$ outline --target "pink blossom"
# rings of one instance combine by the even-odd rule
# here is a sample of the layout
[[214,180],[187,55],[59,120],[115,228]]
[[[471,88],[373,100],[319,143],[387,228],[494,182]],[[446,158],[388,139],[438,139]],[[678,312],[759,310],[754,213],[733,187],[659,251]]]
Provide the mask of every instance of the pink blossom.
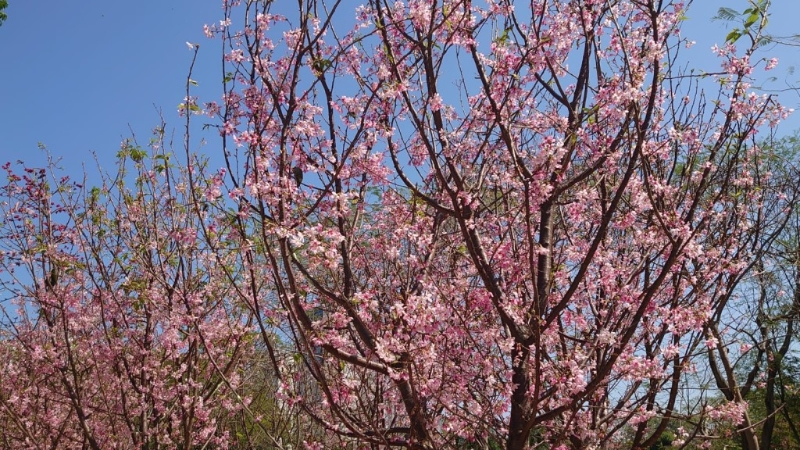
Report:
[[778,59],[774,57],[768,60],[764,70],[768,71],[774,69],[778,64]]

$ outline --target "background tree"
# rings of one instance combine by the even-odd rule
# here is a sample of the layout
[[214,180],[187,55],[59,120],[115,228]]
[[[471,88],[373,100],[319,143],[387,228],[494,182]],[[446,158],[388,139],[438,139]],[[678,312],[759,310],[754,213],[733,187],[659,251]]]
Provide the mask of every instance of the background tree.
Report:
[[[234,250],[219,245],[209,249],[197,237],[201,218],[193,213],[185,173],[171,164],[165,152],[151,154],[129,141],[121,150],[119,173],[103,178],[103,186],[90,189],[46,169],[24,169],[19,176],[9,163],[4,166],[8,182],[3,188],[0,249],[4,291],[18,308],[6,312],[3,328],[0,399],[1,441],[5,447],[68,448],[107,448],[113,446],[147,448],[194,448],[211,444],[225,448],[231,439],[220,425],[251,402],[241,390],[243,354],[253,354],[248,311],[238,305],[235,285],[227,282],[218,266],[234,267],[238,264]],[[152,146],[163,148],[163,135],[157,135]],[[226,229],[217,224],[220,234]]]
[[[764,143],[758,157],[763,159],[756,183],[761,188],[753,197],[755,208],[748,208],[754,213],[750,220],[753,232],[751,240],[752,268],[730,289],[731,299],[723,305],[708,326],[709,333],[723,345],[709,350],[709,367],[713,385],[719,388],[719,394],[729,400],[738,395],[749,402],[749,410],[754,417],[752,426],[737,428],[742,448],[773,448],[776,444],[783,446],[795,439],[791,430],[796,427],[792,409],[792,387],[795,383],[791,363],[793,346],[796,339],[797,286],[797,234],[798,230],[797,209],[798,194],[796,157],[796,137],[790,137],[774,142]],[[780,439],[776,435],[777,427],[784,430]],[[703,394],[713,398],[715,394],[712,389]]]
[[8,4],[7,0],[0,0],[0,26],[7,19],[7,15],[5,13],[5,9],[7,8]]

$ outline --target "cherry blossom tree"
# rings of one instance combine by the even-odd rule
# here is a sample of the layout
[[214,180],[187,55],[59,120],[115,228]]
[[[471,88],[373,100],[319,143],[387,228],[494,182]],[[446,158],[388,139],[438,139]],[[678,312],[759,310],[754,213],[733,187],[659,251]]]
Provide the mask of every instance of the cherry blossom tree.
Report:
[[230,437],[219,430],[226,419],[249,403],[239,395],[242,355],[252,350],[249,312],[237,304],[237,293],[217,265],[237,266],[237,254],[218,245],[209,249],[197,235],[202,219],[189,208],[188,185],[162,152],[150,161],[148,152],[130,142],[122,148],[119,173],[114,177],[104,176],[102,186],[90,188],[43,168],[18,170],[6,163],[7,184],[3,188],[0,265],[4,291],[17,309],[6,308],[2,342],[0,409],[2,445],[11,448],[194,448],[205,445],[226,446]]
[[[719,420],[750,430],[746,399],[736,394],[717,404],[685,394],[700,364],[724,357],[728,337],[719,326],[738,286],[759,263],[781,228],[784,190],[762,188],[768,175],[761,143],[788,112],[772,98],[753,93],[750,84],[775,62],[757,55],[767,11],[760,9],[745,31],[714,51],[722,66],[715,74],[682,69],[684,3],[658,0],[404,1],[371,0],[356,8],[342,0],[299,0],[289,8],[285,2],[225,0],[223,19],[205,30],[223,44],[223,99],[205,104],[193,95],[191,69],[180,110],[186,121],[183,161],[168,151],[163,124],[146,151],[130,140],[121,147],[119,171],[94,188],[59,177],[55,164],[45,170],[5,168],[0,269],[16,310],[7,309],[0,342],[0,438],[7,447],[139,447],[412,448],[651,448],[674,428],[677,446],[709,442],[708,428]],[[192,152],[198,119],[219,130],[222,159],[205,159]]]
[[[787,112],[771,98],[749,90],[759,70],[773,66],[755,54],[764,20],[750,22],[746,40],[714,48],[722,68],[717,74],[696,73],[678,68],[685,4],[665,1],[373,1],[352,11],[345,2],[304,0],[280,11],[273,2],[227,2],[223,21],[205,30],[225,43],[225,98],[194,109],[217,118],[227,165],[218,182],[239,204],[238,226],[247,260],[257,262],[281,306],[256,312],[256,321],[282,329],[303,357],[305,370],[319,389],[310,399],[286,385],[286,394],[334,434],[378,446],[437,448],[502,442],[509,450],[545,443],[552,448],[604,446],[650,447],[658,440],[676,412],[682,377],[719,339],[707,335],[709,321],[726,302],[733,282],[751,267],[751,198],[758,190],[757,133],[766,134]],[[738,398],[697,412],[696,425],[707,418],[739,421],[746,404]],[[700,425],[683,433],[686,438],[699,436]],[[283,380],[294,374],[275,368]]]

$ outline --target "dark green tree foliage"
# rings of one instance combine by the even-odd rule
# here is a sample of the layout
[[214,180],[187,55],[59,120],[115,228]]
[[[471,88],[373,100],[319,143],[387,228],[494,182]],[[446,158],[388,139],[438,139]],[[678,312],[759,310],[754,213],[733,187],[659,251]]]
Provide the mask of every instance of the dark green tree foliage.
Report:
[[741,37],[746,36],[750,39],[752,44],[760,46],[771,42],[771,38],[761,32],[765,28],[768,20],[767,10],[770,2],[767,0],[749,0],[749,7],[740,13],[735,9],[728,7],[721,7],[714,19],[729,22],[736,22],[738,26],[733,28],[726,36],[726,42],[733,44],[737,42]]
[[[800,366],[796,354],[800,308],[800,212],[797,206],[798,192],[798,136],[792,136],[775,142],[763,143],[768,167],[759,183],[764,192],[772,191],[773,202],[762,202],[757,214],[752,217],[753,224],[760,230],[753,240],[754,262],[750,277],[742,280],[725,312],[719,311],[720,323],[708,324],[709,334],[719,338],[722,346],[709,350],[708,359],[714,385],[719,389],[719,396],[729,400],[739,397],[748,403],[749,425],[741,423],[730,429],[713,430],[720,435],[732,435],[717,442],[715,448],[733,445],[745,449],[800,448],[800,397],[797,390],[800,379]],[[770,222],[764,219],[771,216],[776,218]]]

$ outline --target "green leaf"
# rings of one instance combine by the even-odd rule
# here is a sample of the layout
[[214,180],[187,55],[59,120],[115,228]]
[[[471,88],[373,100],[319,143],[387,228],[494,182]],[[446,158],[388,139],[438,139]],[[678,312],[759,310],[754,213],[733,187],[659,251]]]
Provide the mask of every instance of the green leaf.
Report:
[[724,7],[719,8],[716,16],[711,20],[715,20],[730,21],[735,20],[739,15],[737,11],[731,8]]
[[726,36],[725,41],[726,43],[730,43],[732,44],[736,42],[742,35],[742,32],[737,28],[735,28]]
[[139,147],[134,147],[136,148],[131,148],[130,152],[130,156],[133,161],[139,163],[143,161],[147,156],[147,152],[141,148]]
[[759,20],[761,16],[759,12],[752,12],[747,18],[744,23],[744,28],[748,28],[754,24]]
[[332,63],[330,59],[315,59],[312,63],[312,67],[316,72],[321,73],[325,71],[327,69],[332,65]]
[[0,26],[7,18],[7,16],[4,11],[7,8],[8,4],[7,0],[0,0]]
[[100,195],[100,188],[96,187],[92,187],[90,193],[90,198],[92,203],[96,203],[99,201]]
[[509,27],[504,29],[503,33],[500,35],[495,39],[495,43],[502,45],[504,45],[508,42],[509,38],[509,33],[512,29]]
[[179,111],[180,110],[185,110],[187,109],[192,112],[201,112],[202,110],[198,105],[194,104],[190,104],[188,105],[184,103],[180,103],[178,106]]

